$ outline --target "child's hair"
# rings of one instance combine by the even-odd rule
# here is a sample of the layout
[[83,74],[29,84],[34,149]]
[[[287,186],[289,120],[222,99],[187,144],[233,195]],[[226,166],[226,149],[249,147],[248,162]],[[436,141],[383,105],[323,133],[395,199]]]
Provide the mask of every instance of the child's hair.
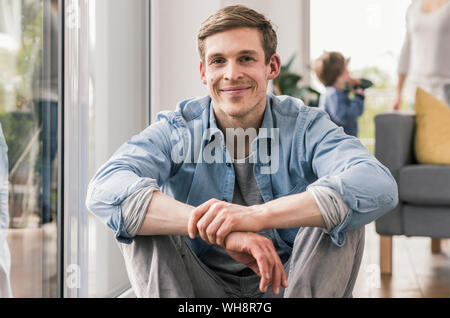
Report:
[[335,83],[337,79],[343,72],[347,64],[347,59],[339,52],[324,52],[320,57],[315,60],[313,64],[313,68],[319,80],[326,86],[331,86]]

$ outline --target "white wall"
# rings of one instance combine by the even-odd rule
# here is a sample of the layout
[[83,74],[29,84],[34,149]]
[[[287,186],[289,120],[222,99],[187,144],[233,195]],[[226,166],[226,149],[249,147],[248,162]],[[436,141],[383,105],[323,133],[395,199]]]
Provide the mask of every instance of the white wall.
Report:
[[306,74],[307,65],[309,61],[309,0],[284,0],[280,1],[262,0],[221,0],[223,6],[229,5],[242,4],[254,9],[262,13],[272,21],[275,25],[278,38],[278,54],[280,54],[283,64],[288,61],[293,54],[296,53],[296,58],[292,68],[301,74]]
[[[90,178],[96,170],[111,157],[121,144],[144,129],[148,124],[148,35],[148,0],[97,0],[90,2],[90,24],[91,44],[90,63],[91,79],[90,124]],[[129,284],[122,255],[119,250],[112,231],[98,221],[94,216],[90,217],[89,295],[100,297],[115,296]]]
[[208,15],[220,8],[220,0],[151,0],[151,7],[151,102],[152,120],[161,109],[174,109],[177,102],[190,97],[208,94],[200,81],[199,70],[199,60],[196,49],[196,33],[201,21],[205,19]]
[[167,109],[174,109],[178,102],[189,97],[207,94],[206,88],[201,84],[199,74],[199,59],[196,49],[196,33],[202,21],[211,14],[222,7],[234,4],[243,4],[263,13],[278,27],[278,37],[279,41],[278,52],[281,56],[282,62],[286,62],[295,51],[298,56],[293,69],[305,75],[306,64],[309,59],[309,50],[308,37],[304,35],[309,33],[309,28],[304,28],[305,20],[302,15],[305,8],[309,8],[309,0],[285,0],[281,1],[265,0],[249,0],[245,1],[223,0],[151,0],[151,104],[152,120],[158,112]]

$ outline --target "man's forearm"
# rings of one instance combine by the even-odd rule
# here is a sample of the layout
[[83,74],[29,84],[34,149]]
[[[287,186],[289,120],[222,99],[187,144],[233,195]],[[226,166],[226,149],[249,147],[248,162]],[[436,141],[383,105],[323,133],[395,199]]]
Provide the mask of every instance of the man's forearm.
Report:
[[145,217],[141,227],[137,233],[137,235],[188,235],[187,227],[190,214],[193,208],[192,206],[182,203],[159,191],[155,191],[151,200],[147,208]]
[[[313,195],[307,191],[305,192],[280,198],[263,204],[259,206],[261,226],[264,228],[287,228],[303,226],[318,227],[326,228],[325,222]],[[148,205],[143,223],[136,235],[188,235],[188,224],[189,218],[194,207],[180,202],[165,194],[159,191],[155,191],[151,200]]]
[[209,200],[193,210],[190,217],[188,229],[190,238],[194,238],[199,234],[204,241],[210,244],[224,245],[224,241],[229,234],[233,232],[258,232],[264,229],[304,227],[318,227],[327,228],[325,220],[313,194],[307,190],[306,192],[284,197],[258,205],[246,207],[221,201],[216,199]]
[[262,211],[261,216],[261,221],[263,224],[263,228],[282,228],[305,227],[319,227],[326,228],[325,221],[312,193],[308,191],[301,193],[287,196],[271,201],[265,203],[260,206]]

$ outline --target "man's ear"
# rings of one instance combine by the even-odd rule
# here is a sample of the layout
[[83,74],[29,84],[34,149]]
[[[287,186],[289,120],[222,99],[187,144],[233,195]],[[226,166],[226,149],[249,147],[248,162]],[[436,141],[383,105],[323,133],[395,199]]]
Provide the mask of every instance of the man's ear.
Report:
[[205,72],[204,65],[202,61],[200,61],[200,72],[201,80],[204,85],[207,85],[206,75]]
[[275,78],[279,75],[281,68],[281,59],[279,55],[275,53],[276,54],[273,54],[271,58],[268,66],[270,67],[270,71],[268,75],[268,80],[271,80]]

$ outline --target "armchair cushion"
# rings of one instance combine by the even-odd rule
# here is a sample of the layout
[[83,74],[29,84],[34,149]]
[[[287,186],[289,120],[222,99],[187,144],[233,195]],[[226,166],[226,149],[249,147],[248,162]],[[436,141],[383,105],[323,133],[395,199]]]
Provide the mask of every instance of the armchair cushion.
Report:
[[450,233],[449,229],[450,227],[450,211],[447,207],[411,205],[406,205],[403,207],[404,225],[404,234],[408,236],[425,236],[435,238],[450,238]]
[[432,205],[436,206],[441,205],[450,205],[450,165],[430,165],[419,164],[415,165],[407,165],[400,169],[399,174],[399,198],[402,202],[406,202],[412,204]]
[[425,164],[450,164],[450,108],[443,102],[421,89],[417,87],[415,104],[416,116],[415,153],[418,162]]
[[388,168],[397,181],[399,170],[404,166],[415,162],[413,146],[415,122],[415,114],[411,112],[389,112],[387,113],[382,113],[375,116],[375,157]]

